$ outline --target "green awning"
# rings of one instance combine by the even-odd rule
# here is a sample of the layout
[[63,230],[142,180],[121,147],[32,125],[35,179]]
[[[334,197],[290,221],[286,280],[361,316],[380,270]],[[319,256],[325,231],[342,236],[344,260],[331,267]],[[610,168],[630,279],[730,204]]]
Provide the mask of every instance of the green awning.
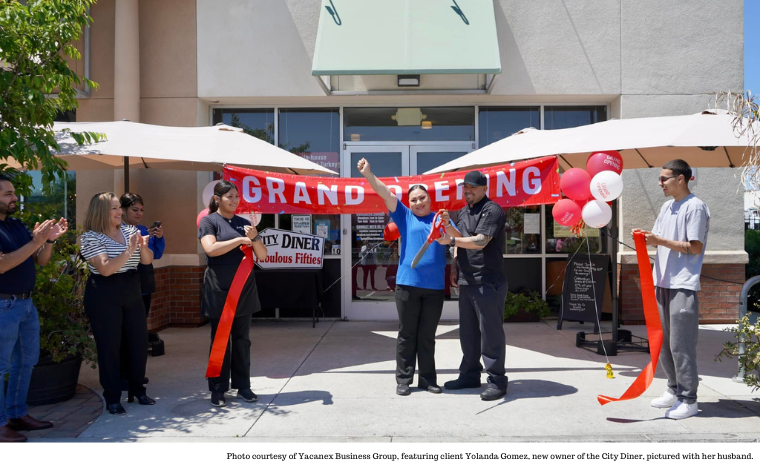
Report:
[[322,0],[322,4],[311,75],[440,74],[495,74],[501,72],[493,0]]

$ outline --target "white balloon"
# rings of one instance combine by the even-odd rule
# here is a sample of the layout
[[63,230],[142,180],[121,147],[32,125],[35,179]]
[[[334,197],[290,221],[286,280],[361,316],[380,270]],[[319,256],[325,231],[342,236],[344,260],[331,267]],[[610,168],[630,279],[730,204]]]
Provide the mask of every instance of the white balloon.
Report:
[[257,226],[261,222],[262,214],[257,212],[250,212],[252,213],[236,214],[236,215],[249,221],[255,226]]
[[612,217],[612,211],[609,205],[605,201],[599,200],[591,200],[583,207],[582,214],[582,218],[587,226],[595,228],[601,228],[607,225],[610,221]]
[[598,173],[593,177],[590,183],[590,191],[596,200],[609,201],[615,200],[622,194],[623,188],[623,182],[622,177],[613,171],[607,170]]
[[210,201],[213,196],[213,192],[215,185],[221,180],[214,180],[207,184],[204,188],[202,194],[202,201],[204,206],[208,206]]

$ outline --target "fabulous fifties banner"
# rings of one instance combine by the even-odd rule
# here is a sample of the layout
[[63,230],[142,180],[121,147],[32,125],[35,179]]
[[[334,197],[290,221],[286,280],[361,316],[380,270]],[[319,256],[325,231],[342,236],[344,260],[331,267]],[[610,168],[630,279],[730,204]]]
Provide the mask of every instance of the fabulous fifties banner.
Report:
[[[241,198],[236,213],[336,214],[384,213],[386,209],[383,201],[373,190],[364,177],[352,178],[319,177],[274,173],[231,166],[224,166],[224,179],[236,183]],[[504,208],[556,203],[560,197],[558,166],[557,157],[546,157],[479,169],[488,177],[488,197]],[[467,171],[460,171],[408,177],[386,177],[380,178],[404,204],[408,206],[407,191],[412,185],[421,184],[426,187],[431,198],[433,211],[440,209],[459,209],[465,206],[461,184]]]

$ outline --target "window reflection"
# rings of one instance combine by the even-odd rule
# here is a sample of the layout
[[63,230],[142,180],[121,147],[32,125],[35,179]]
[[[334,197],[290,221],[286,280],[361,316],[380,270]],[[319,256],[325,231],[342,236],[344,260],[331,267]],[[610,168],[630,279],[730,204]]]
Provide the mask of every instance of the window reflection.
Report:
[[475,137],[474,118],[474,107],[368,107],[364,108],[344,108],[344,137],[346,141],[358,142],[377,141],[474,141]]
[[537,206],[522,208],[509,208],[505,209],[506,219],[505,227],[506,241],[506,254],[539,254],[541,251],[541,244],[540,207]]
[[540,108],[537,106],[533,107],[479,107],[479,145],[481,148],[507,137],[523,129],[531,127],[540,128]]
[[213,120],[214,124],[222,123],[243,129],[246,133],[274,145],[274,109],[215,109],[213,113]]
[[607,120],[607,106],[546,106],[544,109],[544,130],[551,130],[575,127],[597,123]]

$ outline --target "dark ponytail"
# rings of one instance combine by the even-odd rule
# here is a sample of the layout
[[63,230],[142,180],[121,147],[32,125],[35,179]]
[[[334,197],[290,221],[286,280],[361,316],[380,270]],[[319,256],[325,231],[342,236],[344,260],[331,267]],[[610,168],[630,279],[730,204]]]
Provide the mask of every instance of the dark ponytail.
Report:
[[233,189],[237,190],[237,188],[234,184],[229,181],[221,180],[215,185],[214,190],[214,194],[211,199],[208,206],[209,214],[216,212],[218,209],[218,204],[213,197],[220,197],[224,195]]

